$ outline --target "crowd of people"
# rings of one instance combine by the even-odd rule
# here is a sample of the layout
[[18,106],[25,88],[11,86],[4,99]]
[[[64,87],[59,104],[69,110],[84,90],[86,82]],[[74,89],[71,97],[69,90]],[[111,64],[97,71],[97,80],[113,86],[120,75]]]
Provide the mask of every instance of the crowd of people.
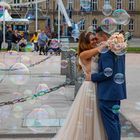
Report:
[[[21,33],[17,30],[13,30],[11,26],[10,26],[6,28],[5,39],[6,44],[7,42],[7,51],[12,51],[10,50],[16,49],[18,51],[24,51],[27,44],[29,43],[33,46],[33,50],[32,51],[40,52],[39,53],[39,55],[43,55],[41,54],[47,55],[49,51],[51,54],[54,53],[57,55],[60,55],[60,50],[59,46],[56,48],[52,47],[51,42],[52,42],[53,34],[52,36],[48,36],[46,32],[44,31],[46,30],[41,30],[41,31],[39,30],[38,32],[34,32],[34,34],[30,36],[29,35],[28,33],[28,38],[23,32]],[[0,31],[0,52],[2,48],[3,38],[3,32],[1,28]]]
[[[12,30],[12,27],[10,26],[6,28],[5,39],[6,44],[7,42],[7,51],[9,51],[13,49],[14,48],[16,48],[17,51],[21,51],[23,47],[24,48],[27,44],[27,38],[26,38],[24,33],[20,34],[18,30]],[[0,51],[2,48],[3,36],[3,32],[1,28],[0,30]]]

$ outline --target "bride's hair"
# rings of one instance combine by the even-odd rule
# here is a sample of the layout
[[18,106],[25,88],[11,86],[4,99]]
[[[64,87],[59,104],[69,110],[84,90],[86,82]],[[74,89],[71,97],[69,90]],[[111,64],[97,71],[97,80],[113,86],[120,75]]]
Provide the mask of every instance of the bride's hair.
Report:
[[[79,57],[80,53],[82,53],[82,52],[93,48],[90,44],[90,35],[95,35],[91,32],[88,32],[88,33],[85,31],[81,33],[79,37],[78,51],[77,53]],[[78,70],[81,70],[81,65],[78,64]]]

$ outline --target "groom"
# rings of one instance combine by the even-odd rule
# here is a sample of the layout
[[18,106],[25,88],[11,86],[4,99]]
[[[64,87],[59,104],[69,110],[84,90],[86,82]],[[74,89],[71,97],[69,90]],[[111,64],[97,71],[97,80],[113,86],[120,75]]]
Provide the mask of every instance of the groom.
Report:
[[[125,72],[125,56],[116,56],[113,52],[109,51],[106,53],[101,53],[99,57],[98,64],[98,73],[91,74],[91,79],[93,82],[97,82],[97,95],[100,112],[103,123],[108,139],[109,140],[120,140],[121,138],[121,132],[119,116],[120,102],[121,100],[126,99],[126,91]],[[98,44],[99,43],[103,41],[107,41],[109,36],[109,35],[102,30],[101,27],[98,27],[96,31],[96,36],[98,40]],[[120,80],[119,77],[116,77],[118,81],[116,82],[115,81],[115,76],[117,73],[121,73],[123,76],[121,80],[125,82],[121,83],[118,82]],[[108,75],[105,74],[105,69],[108,68],[113,71]]]

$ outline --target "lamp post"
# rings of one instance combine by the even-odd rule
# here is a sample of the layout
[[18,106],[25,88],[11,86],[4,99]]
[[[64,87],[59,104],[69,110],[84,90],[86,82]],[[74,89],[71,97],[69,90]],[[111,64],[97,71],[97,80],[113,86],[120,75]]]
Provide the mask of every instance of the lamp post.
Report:
[[35,29],[37,33],[38,27],[38,8],[37,10],[38,7],[37,0],[36,0],[35,7]]
[[[5,5],[3,5],[3,44],[5,48],[5,41],[6,43],[5,39],[6,41],[5,36]],[[2,1],[4,2],[5,0]]]
[[60,18],[61,20],[60,13],[60,5],[58,0],[58,41],[60,41]]

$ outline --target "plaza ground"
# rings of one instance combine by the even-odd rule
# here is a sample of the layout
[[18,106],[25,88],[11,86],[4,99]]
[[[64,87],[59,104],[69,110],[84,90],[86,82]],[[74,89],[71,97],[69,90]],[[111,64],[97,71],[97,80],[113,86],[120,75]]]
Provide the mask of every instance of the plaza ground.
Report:
[[[19,112],[16,117],[11,115],[10,119],[3,120],[3,127],[0,127],[0,139],[7,140],[12,140],[12,134],[14,138],[13,139],[22,140],[31,140],[29,139],[37,140],[48,140],[51,138],[46,138],[45,134],[43,139],[41,134],[36,135],[36,139],[34,135],[33,137],[34,131],[28,128],[25,122],[26,114],[30,113],[34,109],[46,104],[53,107],[58,112],[58,118],[65,118],[70,107],[74,99],[74,85],[69,85],[71,86],[67,86],[62,90],[64,90],[64,94],[58,94],[54,92],[36,100],[35,104],[33,103],[32,105],[26,102],[25,103],[15,104],[23,108]],[[129,123],[130,130],[124,133],[123,131],[122,140],[136,140],[140,139],[140,93],[139,95],[140,87],[139,85],[140,81],[139,75],[140,69],[140,54],[126,54],[126,69],[127,85],[128,99],[123,101],[122,104],[121,112],[126,119],[127,120],[123,120],[123,125],[125,125],[125,122]],[[13,97],[13,93],[17,92],[21,94],[15,94],[20,97],[23,96],[24,91],[28,89],[34,92],[39,84],[47,83],[49,88],[54,87],[61,84],[66,80],[65,76],[60,74],[61,72],[61,60],[60,56],[51,56],[50,58],[43,62],[34,66],[29,68],[30,72],[30,78],[28,82],[23,86],[19,86],[12,84],[7,75],[0,85],[0,102],[9,100]],[[47,57],[45,56],[40,56],[36,52],[32,53],[25,53],[21,54],[31,58],[31,63],[35,63]],[[8,64],[12,63],[9,56],[5,53],[1,53],[0,58],[0,62],[4,61]],[[46,134],[56,133],[60,127],[54,127],[43,133]],[[48,73],[51,75],[48,79],[44,78],[44,73]],[[13,108],[16,106],[12,105],[10,109],[11,113],[13,113]],[[27,137],[29,136],[25,134],[31,134],[30,138]],[[20,136],[15,139],[16,134]],[[24,137],[20,138],[21,133]],[[43,97],[46,100],[42,100]],[[135,127],[137,130],[136,132]]]

